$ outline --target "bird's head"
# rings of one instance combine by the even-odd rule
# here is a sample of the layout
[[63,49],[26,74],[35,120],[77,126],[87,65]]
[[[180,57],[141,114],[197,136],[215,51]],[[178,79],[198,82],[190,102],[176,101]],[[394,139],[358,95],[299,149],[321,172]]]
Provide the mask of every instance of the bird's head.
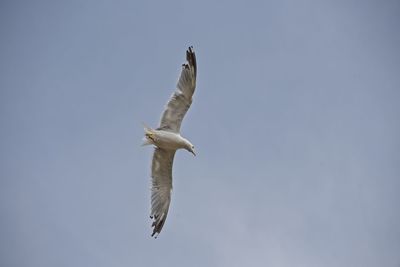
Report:
[[192,145],[189,141],[186,147],[186,151],[187,150],[193,154],[195,157],[196,155],[194,148],[194,145]]

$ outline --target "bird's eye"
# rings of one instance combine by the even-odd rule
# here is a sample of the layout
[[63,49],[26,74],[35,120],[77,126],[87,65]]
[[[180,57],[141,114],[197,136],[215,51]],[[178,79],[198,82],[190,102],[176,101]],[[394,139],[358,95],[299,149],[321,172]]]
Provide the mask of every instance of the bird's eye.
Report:
[[192,149],[194,149],[194,146],[192,146]]

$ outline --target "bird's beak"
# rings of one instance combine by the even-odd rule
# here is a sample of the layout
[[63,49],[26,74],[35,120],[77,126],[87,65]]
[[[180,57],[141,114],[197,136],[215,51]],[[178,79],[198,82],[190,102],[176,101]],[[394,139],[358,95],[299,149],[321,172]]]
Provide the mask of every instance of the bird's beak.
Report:
[[196,154],[193,150],[189,151],[195,156],[196,156]]

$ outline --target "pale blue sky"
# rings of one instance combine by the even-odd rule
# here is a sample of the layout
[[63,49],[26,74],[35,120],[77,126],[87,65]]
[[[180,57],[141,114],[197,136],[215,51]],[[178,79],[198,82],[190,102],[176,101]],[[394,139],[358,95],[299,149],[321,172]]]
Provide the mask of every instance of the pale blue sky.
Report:
[[[85,1],[4,1],[0,2],[0,241],[0,265],[20,267],[86,266],[275,266],[280,267],[305,266],[400,266],[400,52],[400,5],[398,1],[299,1],[291,0],[257,1]],[[157,241],[150,237],[149,198],[151,148],[140,147],[143,132],[141,122],[157,126],[163,107],[175,86],[188,45],[194,45],[198,60],[198,84],[193,104],[183,123],[182,132],[196,146],[198,157],[183,151],[177,153],[174,169],[174,190],[170,212],[164,228]]]

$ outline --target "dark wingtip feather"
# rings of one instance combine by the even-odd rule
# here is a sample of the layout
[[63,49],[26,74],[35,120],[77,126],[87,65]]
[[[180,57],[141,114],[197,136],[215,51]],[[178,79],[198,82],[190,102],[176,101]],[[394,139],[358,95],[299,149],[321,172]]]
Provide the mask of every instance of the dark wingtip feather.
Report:
[[163,227],[165,220],[166,219],[163,219],[157,222],[157,220],[156,220],[152,223],[153,231],[151,235],[152,237],[157,238],[158,234],[162,231],[161,230]]
[[194,51],[193,46],[189,46],[187,51],[186,52],[186,58],[190,66],[193,66],[195,74],[196,77],[197,75],[197,67],[196,56]]

